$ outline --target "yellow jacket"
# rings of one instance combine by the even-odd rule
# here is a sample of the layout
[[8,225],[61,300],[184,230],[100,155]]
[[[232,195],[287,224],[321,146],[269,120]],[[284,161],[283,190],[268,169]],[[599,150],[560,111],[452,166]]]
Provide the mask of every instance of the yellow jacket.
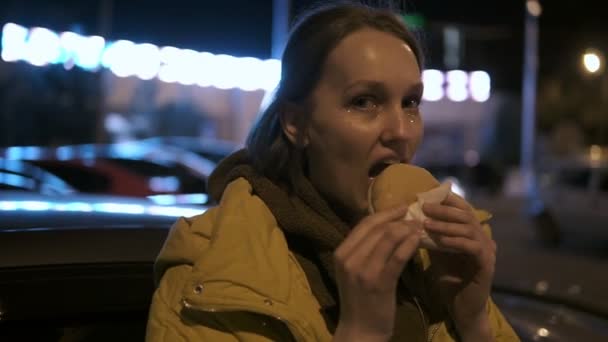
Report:
[[[146,340],[150,342],[171,341],[294,341],[331,341],[332,337],[319,311],[320,306],[310,289],[305,273],[289,250],[284,236],[275,219],[262,200],[251,193],[251,186],[245,179],[241,178],[234,181],[226,188],[220,204],[193,218],[182,218],[174,224],[155,264],[157,286],[150,309]],[[496,341],[519,341],[509,325],[491,301],[488,308]],[[429,327],[429,340],[436,342],[453,341],[445,325],[440,323]]]

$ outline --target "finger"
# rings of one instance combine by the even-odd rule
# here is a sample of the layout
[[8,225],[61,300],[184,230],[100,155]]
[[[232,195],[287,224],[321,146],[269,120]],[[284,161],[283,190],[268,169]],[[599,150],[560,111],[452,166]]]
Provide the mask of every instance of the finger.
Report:
[[479,235],[480,230],[474,226],[469,224],[451,223],[450,222],[440,221],[430,219],[424,221],[424,228],[429,232],[442,235],[456,237],[463,237],[471,239],[479,239],[478,235]]
[[425,203],[423,207],[423,211],[427,216],[437,220],[460,223],[469,223],[474,221],[474,215],[471,210],[465,210],[452,206],[441,204],[429,203]]
[[403,206],[397,207],[370,215],[364,218],[348,235],[342,244],[335,250],[335,256],[339,258],[343,258],[351,252],[353,248],[359,244],[361,240],[365,238],[368,235],[369,231],[376,227],[384,224],[388,222],[395,221],[403,218],[407,212],[407,206]]
[[[418,222],[412,221],[397,220],[377,226],[369,232],[368,236],[360,240],[359,244],[354,247],[345,257],[345,261],[349,263],[349,266],[358,267],[358,265],[368,264],[369,259],[374,255],[380,254],[384,253],[388,255],[405,235],[413,233],[414,231],[422,229],[422,225]],[[386,256],[381,261],[383,264],[386,260]]]
[[472,210],[473,208],[464,198],[452,192],[450,192],[446,198],[442,203],[451,206],[464,210]]
[[484,244],[483,242],[469,239],[461,237],[439,236],[436,240],[438,246],[445,248],[452,251],[461,253],[466,254],[472,256],[480,263],[483,255],[486,250],[491,251],[493,250],[492,246],[488,243]]
[[384,271],[382,275],[384,279],[395,279],[400,276],[406,264],[412,257],[420,245],[421,231],[417,231],[417,233],[408,235],[398,246],[389,257],[386,262],[386,266],[384,267]]

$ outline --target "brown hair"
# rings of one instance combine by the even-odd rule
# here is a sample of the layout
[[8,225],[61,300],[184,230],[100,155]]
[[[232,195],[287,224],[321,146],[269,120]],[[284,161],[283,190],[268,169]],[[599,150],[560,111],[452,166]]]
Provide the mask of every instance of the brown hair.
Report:
[[397,14],[390,10],[369,7],[362,4],[341,2],[318,7],[305,13],[294,25],[282,56],[281,79],[273,98],[248,136],[246,144],[254,168],[263,175],[274,181],[291,188],[295,176],[303,171],[303,153],[298,147],[293,145],[283,132],[281,122],[281,112],[288,103],[302,105],[309,97],[320,78],[326,58],[333,49],[348,35],[363,28],[371,28],[392,34],[405,42],[414,51],[420,70],[423,65],[422,53],[417,40]]

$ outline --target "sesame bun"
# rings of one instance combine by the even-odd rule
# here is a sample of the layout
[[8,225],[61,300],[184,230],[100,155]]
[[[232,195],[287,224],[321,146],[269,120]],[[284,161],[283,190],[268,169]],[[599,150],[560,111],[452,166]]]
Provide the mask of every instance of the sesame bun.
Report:
[[371,213],[388,209],[401,205],[407,204],[408,206],[417,201],[417,194],[428,191],[440,185],[440,183],[428,171],[423,168],[407,164],[393,164],[388,167],[372,180],[368,190],[368,202],[370,214]]

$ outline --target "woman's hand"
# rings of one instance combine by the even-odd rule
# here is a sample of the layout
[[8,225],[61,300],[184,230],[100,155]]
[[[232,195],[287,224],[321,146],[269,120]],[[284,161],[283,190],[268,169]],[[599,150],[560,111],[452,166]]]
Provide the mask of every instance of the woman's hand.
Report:
[[471,207],[464,199],[454,194],[450,194],[442,204],[425,204],[423,208],[424,213],[430,218],[423,224],[440,247],[450,250],[450,252],[429,251],[433,273],[435,289],[448,309],[459,333],[464,340],[473,340],[480,341],[492,339],[486,309],[486,305],[488,301],[495,270],[496,254],[496,243],[484,232]]
[[396,308],[396,292],[398,280],[403,269],[418,247],[422,230],[421,223],[403,221],[403,218],[407,211],[407,206],[373,214],[363,219],[351,232],[345,240],[336,250],[334,254],[337,282],[340,298],[340,318],[334,339],[338,340],[353,341],[387,341],[393,333]]

